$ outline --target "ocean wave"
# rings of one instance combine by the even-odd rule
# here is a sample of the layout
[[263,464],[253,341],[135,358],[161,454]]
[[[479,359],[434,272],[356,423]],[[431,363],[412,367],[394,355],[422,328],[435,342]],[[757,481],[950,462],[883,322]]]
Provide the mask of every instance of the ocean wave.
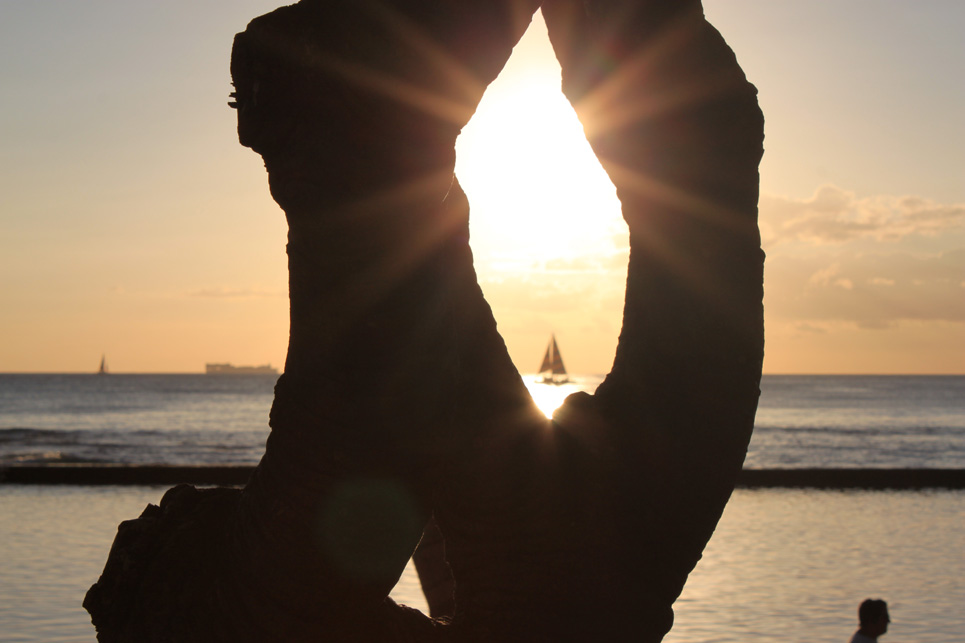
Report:
[[867,424],[850,426],[832,425],[786,425],[763,424],[754,426],[754,434],[799,434],[833,436],[857,436],[863,438],[887,436],[910,436],[915,437],[946,436],[950,439],[960,438],[965,435],[965,427],[946,425],[881,425]]
[[90,432],[79,430],[62,430],[22,427],[0,428],[0,446],[12,444],[28,444],[81,443]]
[[0,464],[15,465],[35,465],[72,463],[149,465],[156,464],[196,465],[215,464],[256,464],[264,452],[264,437],[245,432],[234,433],[187,430],[164,430],[150,429],[133,431],[109,429],[87,430],[58,430],[22,427],[0,428]]
[[109,461],[98,458],[85,457],[81,455],[73,453],[60,451],[43,451],[41,452],[22,452],[14,454],[4,455],[0,455],[0,465],[36,465],[59,464],[102,464]]

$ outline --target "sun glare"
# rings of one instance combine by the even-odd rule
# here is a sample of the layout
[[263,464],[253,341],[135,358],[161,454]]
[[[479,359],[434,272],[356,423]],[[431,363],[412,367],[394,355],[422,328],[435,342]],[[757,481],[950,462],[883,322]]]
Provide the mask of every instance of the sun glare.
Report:
[[548,418],[552,418],[553,414],[562,404],[567,396],[585,389],[580,384],[575,382],[561,385],[545,384],[536,382],[533,378],[525,377],[524,383],[531,395],[535,404],[544,414]]
[[[615,236],[625,232],[614,188],[587,143],[579,120],[560,89],[560,69],[552,57],[549,64],[517,68],[512,57],[500,77],[489,87],[477,111],[458,141],[456,173],[471,202],[471,233],[478,264],[535,266],[554,260],[613,254]],[[546,49],[551,46],[543,33]]]
[[[551,332],[562,339],[575,373],[601,373],[610,364],[620,328],[628,251],[628,234],[614,187],[587,143],[581,123],[561,91],[560,68],[553,52],[539,11],[498,78],[488,88],[476,112],[457,141],[456,174],[470,201],[470,239],[479,283],[495,315],[511,355],[522,373],[533,373]],[[538,404],[549,415],[562,400],[562,390],[542,385],[533,392]]]

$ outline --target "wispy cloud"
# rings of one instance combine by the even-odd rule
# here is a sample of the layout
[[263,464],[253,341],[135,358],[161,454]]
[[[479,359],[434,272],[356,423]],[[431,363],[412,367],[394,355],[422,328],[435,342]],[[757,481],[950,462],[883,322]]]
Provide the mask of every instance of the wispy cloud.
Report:
[[762,236],[767,255],[765,274],[765,311],[770,320],[793,324],[803,332],[843,323],[866,329],[891,328],[905,321],[965,323],[965,204],[946,204],[922,197],[884,195],[859,198],[853,193],[831,185],[818,189],[811,198],[802,200],[763,196],[760,203]]
[[913,235],[934,236],[948,231],[965,229],[965,204],[944,204],[916,196],[890,196],[858,197],[853,193],[834,186],[825,186],[818,189],[812,197],[801,200],[763,195],[760,202],[762,236],[766,248],[785,242],[801,242],[814,245],[841,244],[861,239],[888,242],[896,242]]
[[284,297],[288,294],[283,291],[274,291],[256,288],[243,288],[213,287],[192,291],[187,294],[191,297],[215,299],[247,299]]
[[767,314],[772,317],[809,322],[834,321],[854,323],[863,328],[885,328],[906,320],[965,323],[965,289],[961,286],[965,275],[965,247],[931,256],[923,256],[908,252],[884,252],[876,254],[842,251],[833,254],[815,253],[809,256],[773,254],[768,259],[765,284],[765,306]]
[[519,279],[483,281],[481,285],[487,299],[495,310],[516,311],[528,311],[544,313],[571,313],[581,311],[590,300],[596,305],[602,294],[589,279],[576,277],[562,281],[555,277],[531,274]]

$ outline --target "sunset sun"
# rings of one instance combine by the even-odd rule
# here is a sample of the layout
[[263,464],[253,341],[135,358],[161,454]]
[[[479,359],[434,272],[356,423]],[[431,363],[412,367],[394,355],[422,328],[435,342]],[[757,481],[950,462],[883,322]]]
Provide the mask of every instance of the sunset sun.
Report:
[[[470,201],[470,236],[479,283],[492,308],[513,359],[522,373],[533,373],[551,332],[557,335],[573,372],[601,372],[585,367],[590,363],[608,363],[612,357],[620,327],[628,248],[628,234],[614,187],[587,143],[581,123],[560,88],[560,70],[538,13],[498,78],[488,88],[475,113],[457,141],[456,174]],[[561,400],[546,402],[547,409],[555,408]]]
[[587,143],[579,120],[560,89],[559,67],[553,56],[541,21],[535,22],[525,36],[519,47],[542,46],[544,56],[538,65],[514,55],[501,75],[488,89],[475,114],[457,142],[457,176],[470,198],[473,246],[479,261],[528,265],[563,258],[571,259],[613,252],[615,236],[625,231],[615,190]]

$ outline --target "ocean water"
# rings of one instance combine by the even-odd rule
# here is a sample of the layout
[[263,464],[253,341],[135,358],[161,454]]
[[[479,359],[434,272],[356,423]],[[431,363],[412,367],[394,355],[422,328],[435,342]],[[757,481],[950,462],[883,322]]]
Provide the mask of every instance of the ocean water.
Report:
[[834,376],[772,375],[764,377],[754,432],[745,464],[746,468],[965,468],[965,376]]
[[[208,464],[255,464],[260,459],[268,433],[268,418],[275,376],[142,375],[0,375],[0,464],[98,463],[203,465]],[[749,468],[870,468],[965,468],[965,376],[764,376],[755,430],[745,464]],[[549,413],[570,393],[580,390],[593,391],[602,379],[598,376],[574,377],[574,383],[558,386],[536,384],[533,376],[524,378],[538,404]]]
[[[965,550],[962,529],[965,524],[965,491],[890,492],[739,489],[735,492],[714,535],[675,606],[676,621],[666,643],[844,643],[855,629],[857,605],[866,597],[882,597],[889,602],[893,622],[885,643],[948,643],[965,640]],[[93,642],[94,629],[81,605],[84,594],[102,571],[118,522],[137,516],[147,503],[158,503],[165,487],[69,487],[0,485],[0,641],[7,643]],[[415,571],[408,569],[392,594],[397,601],[426,611]]]
[[255,464],[260,459],[269,430],[268,419],[276,376],[266,375],[211,376],[196,374],[170,375],[0,374],[0,464],[106,463],[127,464]]
[[[854,629],[858,602],[877,595],[889,601],[893,623],[885,642],[965,641],[965,491],[887,491],[741,490],[736,491],[702,559],[676,605],[677,624],[665,640],[669,643],[760,641],[845,641]],[[263,451],[274,376],[141,375],[0,375],[0,465],[72,463],[255,464]],[[745,466],[757,468],[830,467],[965,468],[965,377],[765,376],[756,429]],[[67,487],[0,484],[0,642],[92,641],[95,633],[80,601],[102,569],[119,522],[137,516],[148,502],[156,504],[167,487]],[[571,391],[595,389],[600,377],[583,377],[565,386],[530,385],[538,404],[548,412]],[[416,576],[408,569],[393,594],[399,602],[426,609]]]

